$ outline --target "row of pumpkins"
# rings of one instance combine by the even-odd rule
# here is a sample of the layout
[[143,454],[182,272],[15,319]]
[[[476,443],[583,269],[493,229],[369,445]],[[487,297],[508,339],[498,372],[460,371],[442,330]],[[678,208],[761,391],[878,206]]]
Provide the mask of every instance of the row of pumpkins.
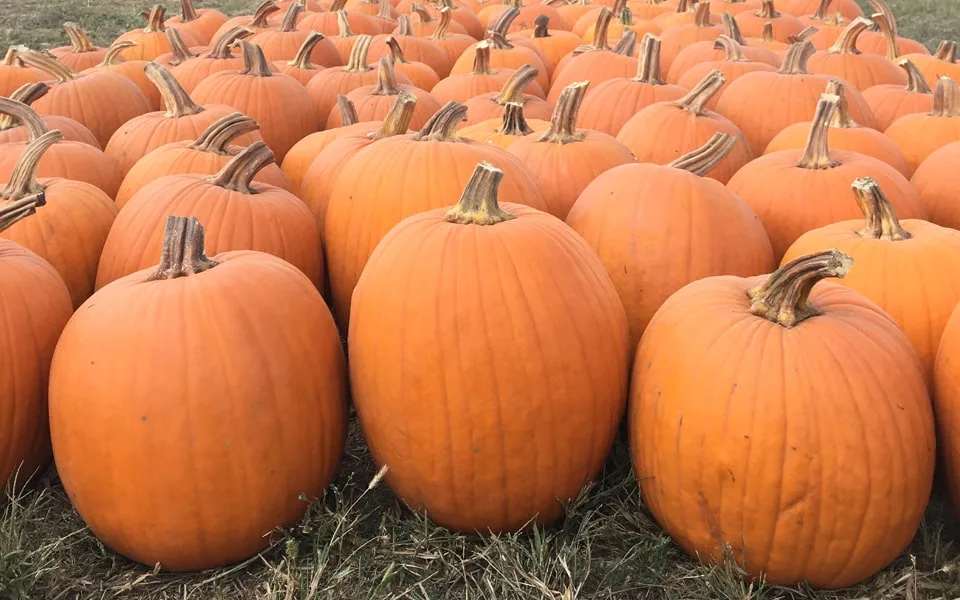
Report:
[[68,497],[97,536],[127,557],[173,570],[198,570],[236,562],[265,548],[270,530],[295,522],[339,470],[351,397],[373,456],[398,498],[458,531],[509,531],[553,522],[605,462],[626,409],[635,469],[647,507],[685,550],[709,562],[733,556],[750,573],[784,585],[849,586],[884,568],[910,542],[927,504],[936,460],[934,401],[945,475],[960,501],[960,318],[960,178],[960,69],[952,41],[933,54],[897,34],[895,17],[879,0],[868,20],[853,0],[793,1],[781,10],[770,0],[497,3],[343,0],[261,4],[254,15],[234,18],[184,2],[180,18],[153,7],[146,26],[98,49],[75,23],[64,26],[73,44],[46,52],[14,47],[0,69],[0,272],[0,414],[0,478],[30,476],[54,458]]

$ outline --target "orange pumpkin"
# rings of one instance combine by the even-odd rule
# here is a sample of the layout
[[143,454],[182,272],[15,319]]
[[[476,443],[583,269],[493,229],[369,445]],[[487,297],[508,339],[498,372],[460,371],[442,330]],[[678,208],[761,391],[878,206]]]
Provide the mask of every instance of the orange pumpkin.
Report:
[[[465,102],[476,96],[497,91],[519,71],[514,69],[502,68],[492,68],[490,62],[492,44],[487,41],[483,41],[476,45],[473,70],[467,73],[454,74],[442,80],[431,89],[431,93],[439,102]],[[545,94],[535,80],[538,74],[533,66],[524,72],[530,75],[524,78],[524,89],[529,87],[532,94],[543,98]]]
[[744,135],[735,124],[722,115],[704,108],[707,102],[726,81],[721,71],[713,71],[684,97],[676,101],[655,103],[643,109],[625,123],[616,138],[631,150],[640,163],[667,164],[704,145],[717,133],[726,133],[734,139],[734,145],[714,166],[706,175],[725,184],[741,168],[752,159],[754,155]]
[[[166,28],[164,24],[165,8],[161,5],[154,5],[146,15],[147,22],[144,27],[127,32],[116,39],[115,43],[130,41],[136,44],[126,48],[121,53],[126,60],[144,60],[149,61],[161,55],[171,51],[170,43],[165,33]],[[181,30],[180,34],[187,46],[200,46],[206,41],[199,38],[188,30]]]
[[391,50],[390,58],[396,71],[404,74],[409,78],[413,85],[425,91],[432,91],[435,86],[440,82],[440,78],[432,68],[424,63],[416,61],[411,61],[407,60],[401,48],[395,38],[391,37],[387,38],[386,42]]
[[[343,328],[349,321],[350,297],[364,266],[377,244],[392,227],[408,216],[448,204],[450,196],[463,188],[477,162],[487,160],[506,173],[502,193],[503,198],[539,209],[549,208],[536,181],[516,158],[501,148],[456,137],[456,125],[463,119],[465,106],[449,102],[417,134],[388,137],[368,146],[359,152],[342,168],[334,184],[325,218],[324,237],[330,269],[329,273],[335,316]],[[380,191],[388,185],[392,192],[386,196]],[[444,164],[442,171],[436,168],[436,164]]]
[[571,32],[558,29],[549,29],[549,17],[542,15],[535,19],[534,29],[521,31],[511,35],[508,39],[512,41],[519,39],[529,39],[542,55],[548,76],[552,78],[554,71],[564,56],[572,52],[583,43],[581,37]]
[[750,73],[761,72],[776,72],[777,68],[765,62],[758,62],[748,59],[743,52],[744,48],[731,38],[720,35],[714,43],[715,48],[722,49],[726,56],[724,60],[702,62],[688,69],[679,79],[679,86],[684,88],[691,89],[712,71],[719,71],[725,76],[725,82],[708,102],[705,107],[715,110],[723,93],[732,82]]
[[[609,40],[620,40],[627,30],[633,31],[638,38],[648,34],[659,35],[664,32],[659,26],[652,22],[634,18],[631,10],[626,5],[626,0],[617,0],[612,10],[614,17],[608,28],[607,35]],[[594,25],[595,19],[582,34],[582,40],[584,44],[591,44],[594,40],[596,29]]]
[[[16,358],[8,361],[0,381],[0,436],[4,441],[0,455],[0,484],[18,491],[49,464],[51,457],[47,408],[47,385],[50,366],[56,342],[72,313],[69,292],[56,270],[40,257],[18,244],[5,239],[0,239],[0,275],[5,283],[0,288],[0,302],[4,307],[0,329],[4,355]],[[45,201],[43,193],[36,193],[17,202],[0,207],[0,233],[33,214]]]
[[207,51],[200,54],[196,59],[185,62],[171,69],[172,74],[176,77],[185,91],[192,94],[196,88],[203,80],[218,72],[239,70],[243,68],[243,58],[236,55],[233,51],[239,40],[251,36],[254,31],[248,28],[235,27],[215,39],[213,46]]
[[[643,500],[661,526],[687,553],[711,564],[733,561],[751,577],[784,587],[845,588],[870,577],[893,561],[911,543],[926,509],[933,481],[935,446],[933,417],[920,363],[907,337],[882,309],[856,292],[821,280],[857,270],[850,257],[834,250],[799,258],[766,277],[713,277],[694,282],[673,295],[654,316],[640,345],[634,365],[628,422],[633,463]],[[783,485],[756,485],[756,473],[772,477]],[[812,521],[838,524],[825,529],[809,526]]]
[[209,44],[214,38],[216,32],[229,19],[225,14],[215,9],[209,8],[196,9],[192,0],[180,0],[181,14],[167,19],[164,24],[168,30],[176,28],[185,32],[203,45]]
[[671,9],[672,3],[667,0],[628,0],[627,5],[634,14],[636,18],[647,20],[654,20],[658,17],[670,13]]
[[97,266],[104,243],[118,210],[111,198],[98,188],[88,183],[56,177],[38,180],[36,176],[40,161],[47,150],[63,138],[59,131],[52,130],[36,138],[23,151],[0,194],[0,206],[8,206],[41,192],[45,194],[46,203],[34,218],[21,221],[2,232],[0,236],[20,244],[49,262],[57,270],[67,286],[75,309],[92,293]]
[[[410,7],[410,13],[408,17],[416,16],[417,20],[409,19],[409,31],[406,35],[428,38],[433,34],[439,24],[439,20],[434,18],[430,11],[426,6],[416,3],[412,3]],[[467,31],[460,23],[452,19],[448,26],[449,32],[468,35]],[[399,33],[400,26],[399,17],[399,13],[394,16],[395,25],[383,33]]]
[[[433,114],[440,110],[441,104],[427,92],[414,86],[398,84],[393,67],[393,60],[389,57],[382,57],[379,63],[377,84],[360,87],[349,92],[346,96],[356,108],[358,118],[361,122],[382,120],[390,110],[399,94],[404,91],[417,99],[416,106],[410,122],[410,127],[416,129],[423,127]],[[342,126],[339,109],[334,108],[326,120],[326,127],[335,128]]]
[[[306,86],[312,78],[327,67],[320,65],[314,65],[311,61],[311,54],[315,45],[324,40],[333,45],[324,35],[318,32],[310,32],[293,58],[288,61],[276,61],[275,66],[278,72],[296,79],[301,85]],[[334,46],[337,64],[341,64],[339,54]]]
[[519,103],[523,105],[527,114],[535,119],[549,119],[552,113],[551,105],[537,95],[523,93],[529,86],[536,86],[537,71],[535,67],[527,65],[517,70],[503,85],[499,92],[492,92],[476,95],[462,103],[467,107],[467,117],[458,127],[466,127],[489,119],[502,117],[507,103]]
[[735,16],[748,11],[759,11],[762,7],[761,0],[710,0],[711,6],[711,11],[715,14]]
[[262,166],[273,163],[273,152],[259,140],[241,151],[213,177],[196,174],[169,175],[156,179],[136,192],[120,211],[104,246],[96,278],[97,290],[122,277],[146,268],[155,261],[155,249],[162,239],[166,217],[172,214],[194,216],[207,222],[208,244],[219,251],[256,250],[272,254],[294,265],[316,284],[323,282],[323,263],[319,229],[313,215],[297,197],[284,189],[252,181]]
[[713,275],[753,275],[768,272],[775,266],[773,251],[763,227],[747,204],[719,183],[703,176],[718,165],[737,143],[732,136],[718,133],[704,146],[664,166],[647,163],[626,165],[609,170],[598,177],[581,193],[566,220],[597,252],[615,285],[626,310],[630,330],[631,348],[635,349],[655,312],[672,294],[690,282]]
[[427,4],[427,7],[431,14],[442,21],[441,15],[445,9],[449,11],[451,19],[463,27],[468,35],[476,40],[482,39],[485,34],[484,28],[477,14],[463,1],[456,3],[452,0],[441,0],[434,5]]
[[[326,12],[308,12],[299,22],[297,26],[301,31],[318,31],[326,35],[337,35],[339,31],[338,14],[344,7],[345,0],[335,0]],[[346,17],[349,23],[351,30],[359,34],[372,35],[380,34],[381,30],[375,19],[370,16],[355,12],[347,12]]]
[[549,3],[539,2],[533,2],[525,5],[523,0],[510,0],[502,4],[489,5],[477,14],[479,20],[482,27],[487,30],[511,7],[517,9],[517,14],[503,33],[511,33],[533,28],[537,17],[546,16],[553,22],[555,29],[570,30],[572,24],[567,23],[564,17],[553,8]]
[[866,0],[874,8],[874,13],[871,17],[879,31],[867,36],[862,37],[863,42],[860,47],[861,51],[887,56],[891,61],[895,61],[902,54],[919,54],[929,56],[930,52],[923,43],[912,39],[899,36],[897,21],[893,12],[884,0]]
[[450,75],[452,63],[446,52],[437,45],[429,38],[415,37],[410,30],[410,22],[408,17],[404,15],[398,19],[398,28],[390,34],[376,35],[371,43],[369,51],[371,58],[378,60],[384,56],[391,55],[393,50],[387,41],[392,39],[408,59],[426,64],[442,78]]
[[639,61],[635,58],[636,34],[628,29],[615,48],[608,48],[604,30],[612,15],[608,10],[604,9],[598,22],[598,33],[593,47],[583,47],[583,52],[568,54],[568,62],[559,64],[546,99],[550,104],[555,106],[563,89],[567,86],[578,81],[588,80],[596,86],[608,80],[631,77],[637,72]]
[[[243,150],[242,146],[232,144],[236,139],[255,135],[259,127],[255,120],[240,113],[234,113],[220,119],[211,125],[194,141],[169,143],[152,151],[136,163],[125,176],[116,197],[116,205],[121,209],[134,194],[149,183],[165,175],[186,174],[214,175],[224,168],[234,156]],[[286,189],[291,187],[277,164],[266,164],[254,177],[254,181]]]
[[530,134],[545,132],[550,125],[550,121],[538,120],[527,120],[524,115],[524,104],[516,102],[509,102],[504,105],[503,117],[499,118],[493,118],[459,129],[458,134],[462,137],[480,142],[489,143],[505,149],[520,139]]
[[148,101],[151,110],[161,110],[161,100],[160,93],[146,75],[144,70],[148,61],[140,60],[126,60],[121,53],[127,48],[132,47],[135,43],[131,41],[123,41],[111,45],[101,63],[82,72],[84,74],[102,73],[106,72],[121,76],[134,84]]
[[828,144],[830,125],[835,116],[839,102],[839,96],[825,94],[818,105],[806,147],[802,150],[787,150],[765,155],[744,166],[729,182],[728,187],[748,202],[763,222],[779,261],[794,241],[808,231],[839,221],[858,218],[859,212],[848,200],[850,186],[857,177],[873,177],[885,191],[897,213],[906,218],[925,218],[926,211],[916,190],[899,171],[875,158],[853,152],[831,151]]
[[692,23],[671,28],[665,30],[661,37],[662,44],[661,57],[661,68],[665,73],[670,73],[674,62],[685,48],[702,41],[713,41],[720,35],[724,33],[724,28],[716,24],[712,19],[709,2],[703,2],[697,5],[696,18]]
[[342,65],[348,62],[358,36],[350,29],[345,10],[338,13],[338,24],[339,28],[337,36],[329,37],[336,48]]
[[929,213],[929,220],[942,226],[960,230],[960,207],[956,200],[960,195],[960,185],[956,176],[956,166],[960,157],[960,142],[953,142],[938,149],[930,154],[915,171],[912,181]]
[[[855,17],[849,20],[844,18],[840,12],[833,12],[831,8],[834,0],[819,0],[820,4],[815,12],[808,16],[800,16],[800,20],[806,27],[814,27],[818,30],[807,38],[817,50],[826,50],[833,46],[846,28],[849,21],[860,17]],[[864,34],[863,38],[868,37]]]
[[[80,142],[90,145],[97,149],[101,149],[99,142],[87,128],[75,120],[57,115],[36,115],[42,122],[46,129],[57,129],[61,131],[65,140]],[[31,129],[10,115],[0,115],[0,144],[28,141],[32,138]],[[10,99],[29,106],[49,92],[49,86],[45,83],[37,83],[25,84],[10,95]]]
[[[825,93],[835,95],[839,98],[838,108],[829,126],[829,141],[831,149],[853,152],[873,157],[893,167],[907,178],[912,176],[913,170],[900,148],[893,140],[879,131],[859,125],[850,115],[846,98],[847,86],[835,80],[828,85]],[[779,133],[766,148],[764,155],[785,150],[800,149],[805,147],[812,128],[812,122],[792,124]]]
[[440,14],[438,24],[430,39],[435,45],[441,49],[447,58],[448,64],[452,66],[463,53],[477,42],[477,39],[467,35],[451,32],[449,28],[452,22],[452,10],[447,7],[442,7],[439,12]]
[[938,149],[953,142],[960,141],[960,86],[953,80],[947,77],[942,77],[933,92],[933,110],[928,113],[915,113],[902,116],[887,128],[885,134],[900,146],[914,170],[931,154]]
[[270,22],[271,15],[280,14],[283,9],[280,6],[275,0],[264,0],[256,9],[253,15],[243,15],[231,18],[222,24],[216,31],[211,39],[215,41],[223,37],[238,27],[251,30],[251,35],[274,27],[274,24]]
[[289,183],[289,188],[297,197],[302,197],[300,190],[301,182],[310,165],[323,150],[339,137],[359,128],[366,128],[366,124],[360,123],[355,106],[346,96],[340,95],[338,99],[337,108],[341,125],[337,128],[313,133],[301,139],[288,152],[283,160],[281,168]]
[[[235,563],[255,554],[271,544],[270,531],[297,523],[334,477],[343,451],[347,419],[345,368],[339,337],[324,301],[306,277],[290,264],[263,252],[237,251],[206,257],[204,250],[204,231],[195,218],[169,217],[159,265],[131,275],[98,292],[70,322],[59,341],[51,370],[50,403],[52,440],[58,471],[69,498],[92,531],[109,547],[137,561],[175,571],[199,570]],[[216,443],[182,443],[186,431],[204,431]],[[215,360],[217,368],[196,368]],[[110,445],[99,443],[109,430]]]
[[906,85],[907,77],[902,70],[882,56],[868,53],[861,53],[857,48],[857,37],[872,26],[872,21],[868,19],[857,19],[848,26],[829,50],[816,52],[808,61],[808,68],[811,73],[830,75],[842,78],[861,91],[873,86],[883,84]]
[[951,499],[955,508],[960,508],[960,455],[960,442],[958,438],[960,395],[958,384],[960,377],[956,359],[960,345],[958,334],[960,327],[960,312],[955,309],[944,329],[936,359],[933,398],[937,429],[937,441],[939,448],[939,471],[943,473]]
[[748,38],[755,38],[763,36],[766,24],[770,23],[772,28],[770,33],[775,40],[782,42],[789,42],[789,37],[798,35],[805,29],[805,25],[798,18],[787,12],[779,12],[776,8],[774,0],[762,0],[762,5],[759,11],[747,11],[740,14],[737,19],[743,35]]
[[[365,14],[372,16],[375,22],[383,33],[392,31],[397,27],[398,23],[397,19],[399,14],[389,0],[361,0],[360,4],[354,4],[351,10],[355,9]],[[348,22],[345,18],[337,21],[342,32],[342,25],[344,21]]]
[[95,66],[102,61],[108,49],[98,47],[92,42],[86,32],[75,23],[67,22],[62,25],[72,45],[51,49],[49,53],[74,70],[79,71]]
[[[550,90],[550,81],[544,61],[539,54],[538,50],[521,44],[521,40],[514,38],[514,42],[508,41],[503,33],[498,29],[490,32],[486,39],[490,46],[490,64],[492,68],[497,69],[501,68],[516,69],[528,64],[536,68],[538,73],[537,81],[543,91]],[[448,74],[454,75],[473,71],[474,60],[477,42],[466,49],[453,64]],[[500,29],[506,29],[499,24],[506,22],[517,13],[515,7],[510,7],[503,15],[498,22]],[[440,77],[446,76],[438,70]]]
[[[348,338],[351,386],[361,428],[376,463],[390,466],[384,479],[406,504],[447,528],[464,532],[513,531],[531,524],[549,524],[562,516],[564,504],[599,472],[613,444],[625,406],[629,352],[626,321],[614,288],[591,248],[559,220],[527,207],[496,202],[501,171],[481,162],[453,209],[441,208],[403,220],[379,245],[357,287]],[[417,361],[400,360],[426,342],[444,350]],[[498,415],[504,403],[517,409],[510,427],[504,427]],[[450,436],[436,437],[430,421],[440,415]],[[561,386],[542,374],[550,368],[564,373]],[[417,407],[397,412],[407,401],[410,393],[423,400]],[[556,466],[549,477],[538,476],[546,459]],[[506,250],[521,261],[491,259]],[[489,292],[496,293],[497,310],[491,310]],[[565,323],[564,327],[541,327],[544,322]],[[457,193],[437,203],[450,206]],[[465,285],[448,287],[451,276]],[[563,419],[549,419],[550,414],[563,414]],[[469,363],[483,368],[462,368]]]
[[209,46],[197,46],[190,49],[180,36],[176,29],[167,28],[166,35],[171,47],[171,51],[157,57],[151,61],[168,68],[172,68],[198,57],[200,53],[209,51]]
[[[654,23],[661,27],[662,31],[688,25],[694,24],[699,18],[698,11],[704,10],[699,7],[700,3],[696,0],[678,0],[680,1],[670,3],[675,9],[675,11],[662,14],[653,19]],[[711,9],[710,21],[718,25],[721,21],[721,16],[713,14]]]
[[874,86],[863,91],[863,96],[871,109],[876,119],[878,130],[884,131],[899,118],[908,114],[930,112],[933,108],[933,92],[927,84],[922,74],[909,59],[901,59],[897,64],[906,72],[908,79],[907,86],[890,84]]
[[0,64],[0,96],[9,97],[14,91],[27,84],[43,82],[50,77],[42,71],[29,66],[21,59],[18,50],[10,47]]
[[814,14],[822,8],[833,13],[838,13],[844,18],[851,21],[864,16],[864,12],[856,0],[787,0],[786,5],[785,12],[798,17]]
[[317,108],[307,91],[297,80],[283,74],[274,74],[258,46],[241,39],[240,44],[243,50],[244,68],[238,72],[219,72],[202,81],[193,92],[194,100],[201,104],[226,104],[258,120],[262,136],[280,161],[289,149],[302,137],[319,129],[318,125]]
[[[780,66],[782,62],[781,58],[772,50],[761,46],[747,45],[741,33],[734,17],[726,14],[723,16],[724,26],[724,33],[713,39],[696,42],[684,48],[672,63],[666,80],[672,83],[678,83],[689,71],[707,63],[720,63],[724,61],[737,62],[741,66],[753,63],[764,64],[776,68]],[[732,47],[728,44],[720,46],[715,42],[721,38],[728,38],[737,44],[739,51],[731,55]],[[695,80],[699,81],[710,70],[703,70]]]
[[[297,18],[303,10],[302,5],[294,2],[287,11],[283,20],[277,29],[268,29],[252,35],[248,41],[259,46],[268,61],[288,61],[295,58],[305,42],[311,35],[312,31],[307,29],[297,29]],[[314,42],[310,54],[310,60],[325,67],[343,65],[334,43],[321,37]]]
[[928,85],[935,86],[941,77],[949,77],[955,80],[960,80],[960,63],[957,59],[957,43],[950,41],[942,41],[933,56],[914,53],[903,57],[912,61],[924,75]]

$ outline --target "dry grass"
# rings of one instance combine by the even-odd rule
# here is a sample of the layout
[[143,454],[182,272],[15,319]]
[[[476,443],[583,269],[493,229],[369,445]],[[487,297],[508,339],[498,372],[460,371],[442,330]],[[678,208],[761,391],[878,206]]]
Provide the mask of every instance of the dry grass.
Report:
[[[836,593],[746,585],[733,567],[707,568],[686,557],[656,525],[642,506],[624,443],[619,443],[600,480],[571,507],[564,522],[554,529],[539,529],[525,535],[475,538],[451,534],[401,507],[385,486],[375,485],[376,473],[359,434],[353,430],[340,478],[322,501],[313,505],[300,526],[282,533],[268,551],[242,565],[212,572],[184,575],[153,572],[111,552],[86,530],[52,473],[29,492],[9,499],[0,509],[0,600],[50,599],[237,600],[389,599],[440,600],[605,600],[609,599],[796,600],[889,600],[954,599],[960,597],[960,553],[953,541],[960,533],[945,502],[937,494],[913,545],[893,566],[860,587]],[[140,24],[141,1],[63,0],[58,2],[22,0],[6,5],[0,28],[0,47],[18,42],[42,49],[66,43],[59,26],[66,20],[78,21],[104,46],[121,32]],[[890,0],[900,20],[901,33],[934,46],[941,37],[960,38],[960,0]],[[249,8],[253,0],[225,0],[218,5],[231,14]]]

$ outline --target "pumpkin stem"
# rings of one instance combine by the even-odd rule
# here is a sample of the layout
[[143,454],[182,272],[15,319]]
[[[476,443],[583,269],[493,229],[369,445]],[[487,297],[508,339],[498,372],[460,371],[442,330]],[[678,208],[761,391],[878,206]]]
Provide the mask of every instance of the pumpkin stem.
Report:
[[122,56],[122,52],[126,49],[131,48],[137,45],[136,42],[129,40],[115,42],[110,46],[105,54],[102,62],[97,66],[106,67],[113,66],[125,62],[125,58]]
[[338,28],[338,36],[341,38],[345,38],[354,37],[354,33],[351,29],[346,11],[342,10],[337,12]]
[[632,12],[629,7],[624,6],[618,15],[618,23],[624,27],[630,27],[634,25],[633,21]]
[[520,137],[535,132],[526,122],[523,112],[523,104],[515,102],[510,102],[505,104],[501,127],[497,131],[498,134]]
[[828,141],[830,125],[834,119],[840,99],[836,94],[823,94],[819,100],[803,154],[796,165],[801,168],[810,169],[830,169],[839,165],[830,158]]
[[931,116],[947,118],[956,117],[960,116],[960,86],[951,78],[945,76],[940,78],[933,92],[934,100],[934,104]]
[[327,36],[317,31],[311,31],[298,50],[296,56],[287,64],[292,67],[303,70],[313,70],[314,66],[311,62],[311,54],[317,44]]
[[9,200],[18,200],[30,195],[43,191],[44,187],[37,181],[36,174],[40,161],[46,151],[52,146],[63,139],[62,133],[55,129],[46,132],[29,142],[18,160],[6,185],[0,192],[0,197]]
[[774,19],[778,18],[782,15],[776,10],[774,0],[763,0],[761,8],[759,12],[755,13],[757,17],[764,19]]
[[807,69],[807,63],[809,59],[816,51],[813,45],[808,39],[804,41],[794,44],[789,47],[778,73],[792,75],[803,75],[808,74]]
[[370,95],[383,96],[395,96],[400,92],[395,73],[393,60],[389,54],[380,58],[378,69],[378,83]]
[[698,27],[712,27],[714,26],[711,20],[711,11],[710,2],[705,1],[700,3],[696,6],[696,10],[694,18],[694,25]]
[[231,142],[241,135],[258,130],[260,126],[254,119],[238,112],[222,117],[213,123],[190,145],[191,149],[222,155],[227,155],[231,154],[228,149]]
[[273,13],[277,12],[281,9],[274,0],[264,0],[257,8],[249,25],[249,28],[260,29],[269,27],[268,19]]
[[405,36],[413,36],[411,21],[407,15],[400,15],[397,20],[397,28],[396,35]]
[[685,96],[676,102],[676,106],[689,112],[694,115],[701,115],[706,114],[704,107],[719,91],[726,83],[726,78],[722,72],[716,69],[711,72],[702,80]]
[[665,85],[660,69],[660,59],[661,39],[649,33],[647,33],[642,40],[640,46],[638,65],[636,75],[633,79],[634,82],[655,85]]
[[504,173],[485,160],[478,164],[466,186],[457,205],[448,211],[445,216],[446,221],[451,223],[479,225],[483,226],[492,225],[511,220],[517,217],[502,210],[498,203],[498,189]]
[[621,13],[627,6],[627,0],[614,0],[610,8],[615,17],[619,17]]
[[839,251],[834,249],[798,258],[788,263],[776,271],[761,285],[751,289],[747,293],[751,301],[750,312],[786,328],[792,328],[809,318],[822,314],[816,308],[809,304],[809,296],[815,284],[828,277],[844,278],[853,263],[853,258]]
[[24,67],[26,66],[23,60],[21,59],[17,50],[15,47],[10,47],[4,57],[2,65],[7,66]]
[[237,26],[230,29],[223,34],[215,41],[213,46],[207,55],[208,58],[217,59],[228,59],[233,57],[232,48],[241,40],[254,34],[253,30],[242,26]]
[[927,83],[924,76],[912,61],[908,59],[901,59],[897,64],[906,71],[908,79],[908,84],[906,88],[907,92],[916,92],[924,94],[932,94],[932,90]]
[[338,94],[337,99],[337,107],[341,118],[342,126],[346,126],[353,125],[359,122],[359,118],[354,103],[346,96],[342,94]]
[[94,51],[98,49],[90,39],[88,35],[78,24],[71,22],[66,22],[63,26],[71,42],[73,52],[81,53]]
[[873,23],[871,20],[864,18],[858,18],[850,23],[841,33],[834,45],[829,48],[828,53],[833,54],[858,54],[862,53],[857,49],[857,42],[860,35],[870,29]]
[[164,105],[167,109],[165,118],[179,118],[198,114],[206,110],[201,106],[197,105],[172,74],[163,66],[151,61],[146,64],[144,68],[147,77],[159,91]]
[[65,64],[59,61],[51,55],[44,53],[28,49],[24,47],[17,48],[18,56],[29,66],[38,69],[52,76],[60,83],[75,80],[82,76]]
[[154,5],[148,12],[146,25],[143,29],[143,33],[149,33],[164,32],[166,29],[164,25],[165,12],[166,10],[164,6],[160,5]]
[[240,71],[240,74],[258,77],[271,77],[273,74],[261,48],[257,44],[243,40],[239,40],[238,43],[242,49],[243,67]]
[[367,63],[367,55],[373,37],[369,35],[359,35],[354,43],[347,64],[342,70],[352,72],[365,72],[373,69]]
[[412,136],[413,141],[450,141],[456,139],[456,131],[459,123],[466,119],[467,107],[451,100],[438,110],[427,122],[421,130]]
[[891,29],[892,35],[895,39],[899,35],[898,30],[899,30],[896,18],[894,13],[884,0],[868,0],[875,13],[878,13],[884,16]]
[[909,240],[913,236],[901,226],[893,207],[880,188],[879,184],[873,178],[867,177],[856,178],[852,185],[859,206],[865,218],[865,228],[858,232],[862,238],[894,241]]
[[626,56],[631,56],[635,53],[636,49],[637,34],[634,30],[627,29],[623,33],[618,43],[610,50],[615,54]]
[[49,85],[43,82],[26,83],[18,88],[10,95],[10,99],[12,99],[27,105],[32,105],[35,101],[44,96],[48,93],[50,89]]
[[334,0],[329,7],[328,12],[337,12],[345,9],[347,0]]
[[181,10],[181,23],[186,23],[194,21],[200,18],[200,14],[196,10],[192,0],[181,0],[180,4]]
[[811,25],[800,31],[798,34],[794,35],[788,36],[788,43],[793,44],[798,43],[808,39],[818,32],[819,28]]
[[829,9],[832,3],[832,0],[821,0],[819,5],[817,9],[811,18],[813,20],[820,21],[824,21],[828,18],[829,14]]
[[[390,56],[394,63],[404,64],[408,64],[409,62],[405,57],[401,48],[396,38],[392,36],[388,36],[385,41],[390,50]],[[474,65],[476,68],[476,58]]]
[[397,95],[396,100],[390,110],[384,118],[379,129],[370,136],[372,140],[377,140],[398,135],[406,134],[413,116],[416,105],[416,97],[411,93],[404,91],[400,91]]
[[289,6],[280,25],[279,32],[291,32],[296,31],[298,19],[300,15],[304,10],[304,6],[299,2],[292,2]]
[[162,244],[161,261],[156,271],[148,277],[146,281],[169,280],[197,274],[217,266],[218,262],[206,256],[204,250],[204,230],[196,217],[183,217],[170,215],[167,219]]
[[417,3],[413,3],[410,7],[411,14],[416,14],[419,18],[421,23],[429,23],[434,21],[433,17],[425,7]]
[[[33,131],[37,131],[37,135],[41,135],[48,130],[41,117],[31,109],[32,117],[36,117],[38,123],[29,123],[22,119],[23,115],[15,116],[12,111],[0,110],[0,131],[6,131],[22,124],[26,126],[31,134],[30,139],[34,139]],[[9,100],[29,108],[37,100],[47,94],[50,88],[45,82],[26,83],[11,94]],[[15,110],[22,110],[18,105]],[[36,127],[42,126],[42,131]]]
[[939,43],[937,50],[934,55],[935,59],[950,63],[956,63],[957,61],[958,48],[956,42],[946,40]]
[[[511,25],[515,19],[519,16],[520,12],[518,8],[514,6],[508,7],[488,29],[488,37],[494,41],[494,48],[511,48],[512,46],[506,39]],[[505,46],[497,45],[503,43],[508,44]]]
[[550,37],[548,26],[549,24],[549,17],[545,15],[539,15],[534,22],[535,25],[533,34],[533,38],[545,38]]
[[609,26],[613,16],[612,12],[606,7],[601,9],[598,15],[594,30],[594,38],[592,46],[599,50],[605,50],[609,49],[608,37],[609,33]]
[[185,44],[177,29],[173,27],[166,30],[166,37],[171,48],[171,53],[172,57],[169,63],[172,66],[177,66],[189,60],[198,57]]
[[736,143],[736,139],[728,133],[717,132],[701,147],[679,157],[666,166],[687,171],[701,177],[710,172],[729,155]]
[[719,35],[714,44],[714,49],[723,50],[725,53],[725,60],[728,62],[751,62],[744,55],[742,46],[735,40],[725,35]]
[[389,0],[380,0],[379,7],[379,11],[377,15],[382,21],[391,22],[396,22],[396,19],[393,18],[392,9],[392,5]]
[[[29,106],[12,98],[4,98],[0,97],[0,113],[12,123],[18,123],[24,126],[29,133],[29,139],[32,141],[40,137],[49,130],[42,118]],[[8,129],[12,127],[0,127],[0,129]]]
[[723,13],[721,16],[723,24],[724,33],[728,38],[732,39],[742,46],[746,44],[746,42],[739,27],[739,25],[735,17],[728,13]]
[[773,24],[770,20],[764,23],[762,31],[761,38],[763,41],[768,43],[776,41],[773,34]]
[[511,102],[520,102],[525,88],[537,77],[539,73],[537,68],[531,65],[524,65],[513,74],[504,84],[500,92],[495,98],[495,102],[501,105]]
[[486,40],[476,43],[473,67],[473,75],[491,75],[494,73],[491,69],[490,62],[491,44]]
[[447,34],[449,26],[452,20],[452,8],[444,6],[438,10],[440,14],[437,26],[432,35],[432,39],[436,41],[444,39]]
[[880,13],[871,15],[873,21],[879,29],[885,40],[886,46],[886,58],[894,63],[899,58],[900,53],[895,34],[887,16]]
[[256,141],[245,148],[240,152],[216,174],[206,179],[212,184],[233,191],[249,194],[257,193],[250,185],[258,172],[275,161],[274,152],[262,141]]
[[37,193],[29,195],[15,202],[10,203],[0,208],[0,232],[4,231],[26,217],[35,214],[37,208],[46,205],[45,191],[41,191]]
[[547,130],[536,141],[560,144],[572,143],[581,141],[586,137],[584,133],[577,132],[576,125],[579,111],[590,81],[582,81],[570,84],[564,88],[552,113],[550,124]]
[[855,121],[850,113],[849,105],[847,100],[846,85],[835,79],[831,79],[826,86],[824,93],[830,95],[836,95],[839,100],[835,114],[830,124],[832,128],[860,128],[861,126]]

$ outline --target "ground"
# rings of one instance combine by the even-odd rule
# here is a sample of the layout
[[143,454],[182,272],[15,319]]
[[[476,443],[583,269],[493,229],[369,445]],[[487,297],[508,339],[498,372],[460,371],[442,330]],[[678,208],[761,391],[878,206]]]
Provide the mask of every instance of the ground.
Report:
[[[358,431],[352,430],[341,475],[324,500],[313,505],[301,525],[283,533],[265,553],[233,568],[191,575],[156,573],[112,553],[87,531],[51,471],[35,489],[0,504],[0,600],[116,598],[152,600],[321,599],[471,599],[502,600],[675,599],[720,600],[798,599],[817,600],[953,599],[960,596],[960,530],[942,493],[937,491],[914,544],[893,566],[859,587],[837,593],[744,584],[733,567],[704,567],[684,555],[657,526],[641,504],[624,443],[619,443],[600,480],[572,506],[560,526],[523,535],[476,538],[450,534],[400,506],[378,478]],[[59,27],[65,21],[77,21],[105,46],[122,31],[139,25],[141,0],[22,0],[6,3],[0,29],[0,46],[23,44],[42,49],[67,42]],[[960,0],[891,0],[903,35],[918,39],[933,48],[940,39],[960,37]],[[251,9],[252,0],[223,0],[218,7],[233,14]]]

